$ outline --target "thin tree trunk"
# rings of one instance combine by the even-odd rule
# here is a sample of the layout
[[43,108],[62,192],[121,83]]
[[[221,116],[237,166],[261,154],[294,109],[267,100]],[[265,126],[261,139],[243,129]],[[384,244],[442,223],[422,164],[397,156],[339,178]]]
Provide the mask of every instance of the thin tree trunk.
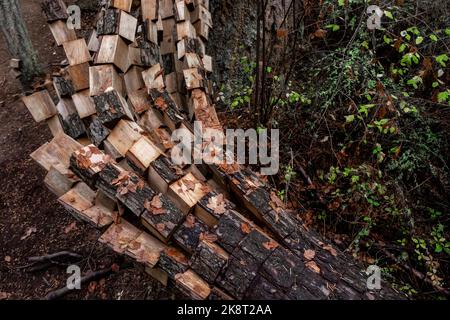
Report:
[[0,28],[2,32],[9,51],[12,57],[22,60],[22,74],[21,81],[23,85],[29,84],[35,76],[39,75],[43,72],[38,61],[37,56],[30,39],[23,19],[18,0],[2,0],[0,3]]

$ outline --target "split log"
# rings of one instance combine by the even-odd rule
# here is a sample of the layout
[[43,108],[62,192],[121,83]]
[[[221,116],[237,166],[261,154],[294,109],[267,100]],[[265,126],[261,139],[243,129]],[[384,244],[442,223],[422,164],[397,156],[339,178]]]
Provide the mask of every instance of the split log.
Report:
[[91,61],[91,58],[85,39],[76,39],[78,40],[68,41],[63,43],[63,47],[68,60],[70,65],[73,66],[85,63]]
[[127,93],[131,93],[145,87],[145,84],[142,76],[143,68],[136,66],[132,66],[124,75],[124,80]]
[[113,64],[117,67],[123,72],[127,71],[130,65],[128,57],[128,47],[124,41],[119,35],[106,35],[101,38],[100,48],[95,60],[95,64]]
[[128,104],[118,91],[112,90],[99,95],[93,97],[94,102],[95,106],[96,112],[101,123],[108,127],[114,127],[119,120],[124,119],[134,119],[131,109]]
[[86,133],[86,129],[82,120],[77,112],[75,105],[72,99],[62,98],[56,107],[58,112],[58,116],[61,121],[62,127],[64,132],[72,138],[77,139],[81,137]]
[[162,252],[161,251],[160,259],[157,266],[166,272],[171,279],[175,279],[175,275],[185,273],[189,268],[189,260],[183,253],[178,250],[174,248],[168,248]]
[[106,64],[107,65],[103,65],[93,66],[89,68],[90,95],[95,96],[100,95],[112,89],[125,96],[125,89],[122,77],[120,77],[116,70],[114,66]]
[[67,79],[63,77],[58,76],[53,78],[53,82],[55,90],[57,94],[60,99],[63,98],[71,97],[71,95],[75,93],[73,85],[70,79]]
[[51,166],[49,171],[45,178],[44,182],[47,187],[58,197],[60,197],[70,191],[74,184],[80,181],[71,170],[66,169],[59,166]]
[[78,64],[80,65],[69,66],[67,70],[71,81],[76,92],[84,90],[89,89],[90,84],[89,79],[89,63]]
[[159,0],[142,0],[141,3],[142,18],[145,22],[148,18],[148,20],[155,21],[158,19],[158,14]]
[[203,222],[191,214],[188,214],[185,219],[185,221],[176,231],[173,236],[174,241],[184,250],[192,255],[203,238],[209,235],[209,227]]
[[166,243],[169,241],[176,229],[183,221],[184,217],[183,213],[179,210],[171,200],[162,194],[159,194],[148,200],[146,204],[146,209],[142,216],[142,224],[152,233],[162,241]]
[[110,5],[115,8],[128,12],[130,12],[132,7],[133,1],[134,0],[112,0]]
[[137,141],[142,138],[143,130],[134,122],[126,120],[120,120],[118,124],[114,128],[106,140],[124,157]]
[[225,196],[214,191],[212,191],[200,199],[195,208],[195,215],[205,222],[208,226],[212,227],[217,225],[221,217],[225,213],[230,210],[235,210],[236,206],[231,202],[225,198]]
[[147,89],[155,89],[162,90],[165,88],[164,77],[164,72],[159,63],[142,72],[142,76]]
[[102,123],[97,116],[91,116],[91,117],[87,119],[85,127],[86,127],[86,132],[90,140],[95,146],[99,147],[103,142],[109,135],[110,134],[110,130],[102,124]]
[[217,245],[213,243],[203,240],[198,246],[195,253],[190,261],[190,266],[196,273],[201,275],[209,283],[214,285],[215,281],[223,267],[227,262],[229,258],[229,254]]
[[137,172],[144,176],[151,163],[156,160],[160,156],[162,152],[148,137],[142,136],[128,151],[126,154],[126,157],[131,167],[136,169]]
[[157,190],[162,193],[166,194],[171,184],[180,179],[186,174],[181,168],[177,167],[172,163],[170,159],[163,155],[156,160],[152,162],[149,168],[148,180],[153,189]]
[[22,101],[25,105],[33,117],[36,122],[41,122],[54,116],[57,112],[56,107],[54,103],[47,90],[37,92],[29,96],[22,97]]
[[189,214],[199,201],[210,191],[207,185],[206,185],[197,179],[190,173],[186,175],[186,176],[172,184],[169,188],[169,196],[185,214]]
[[175,279],[176,281],[176,286],[185,294],[192,299],[197,300],[205,300],[210,296],[211,290],[207,283],[198,275],[191,270],[187,270],[185,273],[176,275]]
[[57,21],[50,23],[49,26],[53,36],[56,42],[57,46],[62,46],[65,42],[77,40],[77,37],[74,29],[69,29],[66,22],[61,20],[57,20]]
[[116,34],[129,41],[134,43],[137,27],[138,22],[136,18],[124,11],[109,8],[105,11],[103,11],[101,16],[97,22],[97,33],[99,36]]
[[90,97],[90,93],[88,89],[87,90],[81,91],[73,95],[72,96],[73,102],[80,118],[83,119],[93,115],[96,113],[96,106],[93,99]]

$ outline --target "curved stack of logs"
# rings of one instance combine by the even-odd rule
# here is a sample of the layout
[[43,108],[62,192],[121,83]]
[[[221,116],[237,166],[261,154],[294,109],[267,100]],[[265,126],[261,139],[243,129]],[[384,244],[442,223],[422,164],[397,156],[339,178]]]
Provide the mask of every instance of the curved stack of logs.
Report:
[[44,182],[59,198],[59,202],[78,219],[105,231],[99,240],[119,253],[127,255],[146,266],[146,271],[164,284],[171,281],[191,299],[392,299],[401,297],[385,283],[381,291],[368,291],[367,278],[361,267],[309,230],[288,211],[260,177],[248,169],[237,166],[189,165],[176,167],[169,156],[174,144],[170,134],[176,129],[183,128],[186,134],[192,134],[192,120],[202,121],[205,128],[222,128],[211,100],[212,86],[208,78],[212,71],[212,59],[204,51],[212,23],[208,0],[141,0],[112,0],[101,8],[96,28],[88,41],[76,37],[75,32],[67,27],[68,16],[65,4],[60,0],[45,0],[42,6],[57,44],[64,47],[69,65],[53,82],[58,98],[57,105],[46,90],[24,97],[23,101],[37,122],[46,121],[55,137],[33,153],[32,158],[48,171]]

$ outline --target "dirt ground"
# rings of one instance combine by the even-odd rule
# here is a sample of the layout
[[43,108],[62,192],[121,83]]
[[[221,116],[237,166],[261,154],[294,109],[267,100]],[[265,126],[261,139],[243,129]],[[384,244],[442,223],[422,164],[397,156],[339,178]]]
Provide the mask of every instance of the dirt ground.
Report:
[[[84,285],[82,290],[71,293],[65,299],[171,299],[173,290],[161,286],[137,266],[117,255],[107,248],[97,242],[100,233],[96,230],[78,222],[59,205],[55,196],[47,190],[43,183],[45,171],[30,159],[30,153],[52,138],[46,124],[36,124],[20,100],[21,90],[19,82],[8,75],[9,54],[4,45],[4,41],[0,41],[0,234],[0,299],[41,299],[50,291],[65,286],[67,277],[65,265],[55,266],[42,271],[32,272],[27,271],[28,258],[68,250],[75,252],[83,256],[83,260],[78,263],[84,273],[109,267],[114,263],[126,267],[102,280]],[[53,39],[40,9],[39,0],[21,0],[22,11],[35,47],[46,73],[56,70],[61,61],[65,58],[62,50],[54,45]]]

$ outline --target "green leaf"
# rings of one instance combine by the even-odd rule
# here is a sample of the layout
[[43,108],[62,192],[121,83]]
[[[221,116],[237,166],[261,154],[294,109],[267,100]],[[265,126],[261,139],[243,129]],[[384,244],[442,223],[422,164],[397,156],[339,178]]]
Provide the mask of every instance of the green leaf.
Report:
[[449,36],[450,36],[450,29],[448,28],[446,29],[445,30],[445,34]]
[[394,18],[392,12],[388,11],[384,11],[384,13],[389,19],[394,20]]
[[343,6],[345,6],[345,0],[338,0],[338,5],[342,7]]
[[399,53],[401,53],[406,49],[406,45],[405,44],[401,44],[399,48]]
[[445,91],[440,93],[439,93],[437,97],[439,103],[446,102],[449,97],[449,91]]
[[352,123],[355,119],[355,115],[350,115],[345,117],[346,119],[346,123]]
[[385,43],[388,44],[392,43],[393,41],[391,38],[385,35],[384,36],[383,38]]
[[437,42],[438,40],[437,36],[434,34],[432,34],[429,36],[432,41]]
[[340,26],[335,24],[331,24],[324,27],[327,29],[332,29],[333,32],[340,30]]
[[441,54],[443,55],[440,55],[435,58],[438,63],[444,67],[446,67],[446,63],[449,59],[449,57],[445,54]]
[[439,83],[437,82],[433,82],[432,84],[432,88],[437,88],[439,85]]
[[424,40],[424,38],[420,36],[416,39],[416,45],[420,45]]

